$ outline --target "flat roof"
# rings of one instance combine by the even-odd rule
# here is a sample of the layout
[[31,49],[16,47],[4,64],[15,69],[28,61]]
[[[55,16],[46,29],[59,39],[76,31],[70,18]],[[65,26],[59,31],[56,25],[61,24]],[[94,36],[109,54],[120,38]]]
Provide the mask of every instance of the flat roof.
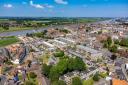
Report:
[[55,46],[49,43],[44,41],[43,44],[44,44],[50,47],[54,47]]
[[84,50],[93,54],[95,53],[99,53],[100,52],[96,50],[86,46],[81,45],[77,45],[77,47]]
[[112,79],[112,85],[128,85],[128,82],[124,80]]
[[67,40],[67,41],[75,43],[76,42],[68,38],[61,38],[59,39]]
[[56,42],[61,44],[66,45],[66,43],[58,40],[53,40]]

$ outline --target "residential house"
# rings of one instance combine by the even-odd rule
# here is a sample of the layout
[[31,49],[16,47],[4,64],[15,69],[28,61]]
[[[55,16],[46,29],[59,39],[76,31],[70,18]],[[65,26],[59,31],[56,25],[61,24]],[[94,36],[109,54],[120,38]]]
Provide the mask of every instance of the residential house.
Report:
[[86,57],[90,57],[92,60],[96,60],[102,58],[103,55],[102,54],[100,51],[96,50],[86,46],[81,45],[77,45],[77,52],[84,54]]

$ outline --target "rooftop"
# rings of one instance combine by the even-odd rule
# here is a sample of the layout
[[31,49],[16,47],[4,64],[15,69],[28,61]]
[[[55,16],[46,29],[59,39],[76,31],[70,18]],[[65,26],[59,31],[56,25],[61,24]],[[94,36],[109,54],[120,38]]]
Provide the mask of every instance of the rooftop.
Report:
[[128,82],[124,80],[112,79],[112,85],[128,85]]
[[44,42],[42,43],[50,47],[54,47],[55,46],[47,42]]
[[96,50],[89,47],[84,46],[82,45],[78,45],[77,47],[86,51],[92,53],[90,54],[95,54],[100,52]]

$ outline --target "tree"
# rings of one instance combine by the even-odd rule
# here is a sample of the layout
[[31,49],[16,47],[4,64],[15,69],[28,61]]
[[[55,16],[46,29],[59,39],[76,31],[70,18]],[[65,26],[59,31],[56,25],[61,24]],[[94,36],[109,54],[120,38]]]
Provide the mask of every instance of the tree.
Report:
[[66,29],[59,29],[60,32],[69,33],[70,31]]
[[80,78],[79,77],[75,77],[73,78],[72,79],[72,85],[82,85],[82,82]]
[[4,30],[9,30],[9,25],[6,25],[4,26],[3,27]]
[[112,41],[111,37],[109,37],[108,36],[107,41],[109,47],[112,43]]
[[112,41],[111,37],[108,37],[107,40],[103,41],[104,45],[103,46],[104,48],[108,48],[111,47]]
[[122,46],[124,46],[128,47],[128,39],[122,39],[120,42],[121,47]]
[[86,32],[88,32],[93,29],[90,27],[86,27]]
[[102,33],[102,29],[101,31],[98,31],[98,34],[101,34]]
[[47,78],[49,76],[50,70],[52,66],[50,65],[43,64],[42,67],[42,74],[44,74]]
[[94,82],[92,78],[91,78],[87,80],[85,80],[83,81],[83,85],[94,85]]
[[59,51],[53,54],[55,55],[53,56],[58,57],[63,57],[64,55],[64,51]]
[[111,59],[114,61],[117,57],[114,53],[112,56],[111,54]]
[[108,48],[109,47],[107,41],[104,41],[104,45],[103,46],[104,48]]
[[85,64],[81,58],[77,57],[76,57],[74,61],[75,61],[74,65],[75,63],[75,69],[73,70],[77,70],[81,71],[86,69],[86,68]]
[[42,23],[36,23],[38,27],[41,27],[42,25]]
[[50,70],[49,76],[52,81],[54,80],[58,80],[60,75],[62,75],[66,73],[74,70],[78,70],[81,71],[86,69],[86,66],[82,59],[78,58],[79,57],[74,58],[70,58],[65,57],[61,58],[59,62],[58,61],[57,65],[53,66]]
[[24,85],[37,85],[35,83],[29,80],[25,81]]
[[66,85],[66,83],[64,81],[60,80],[56,81],[55,81],[51,84],[54,85]]
[[75,58],[70,58],[68,61],[68,67],[69,71],[77,70],[81,71],[86,69],[86,65],[81,58],[77,57]]
[[114,45],[113,46],[108,48],[110,52],[117,52],[117,47],[118,46]]
[[49,76],[51,80],[56,80],[60,77],[59,76],[67,72],[68,70],[67,71],[68,60],[66,59],[62,59],[56,64],[58,65],[54,66],[50,69],[50,73]]
[[49,76],[51,80],[58,80],[60,75],[64,74],[67,70],[67,63],[68,65],[67,59],[63,59],[61,60],[60,60],[56,66],[54,66],[50,69],[50,73]]
[[59,80],[60,73],[59,75],[58,70],[54,65],[50,70],[49,77],[51,81],[55,81]]
[[97,72],[93,77],[94,82],[95,81],[99,81],[100,77],[99,78],[99,73]]
[[118,39],[114,40],[115,45],[116,44],[119,44],[120,43]]
[[44,30],[43,33],[45,34],[49,31],[46,30]]
[[28,37],[32,37],[35,36],[31,33],[27,33],[26,36]]
[[71,57],[68,61],[68,71],[70,71],[70,72],[74,70],[75,64],[74,63],[74,59],[72,58]]
[[38,76],[33,72],[30,72],[29,75],[30,78],[34,79]]

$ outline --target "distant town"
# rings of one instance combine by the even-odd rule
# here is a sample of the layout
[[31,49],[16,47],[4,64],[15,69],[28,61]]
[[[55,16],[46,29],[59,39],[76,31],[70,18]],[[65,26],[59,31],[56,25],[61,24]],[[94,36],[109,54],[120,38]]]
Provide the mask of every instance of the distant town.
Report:
[[56,18],[58,17],[50,18],[46,18],[38,17],[40,18],[26,17],[4,17],[0,19],[0,85],[128,85],[128,18],[106,18],[102,17],[102,18],[98,17],[90,18],[91,17],[86,18],[82,17],[76,18]]

